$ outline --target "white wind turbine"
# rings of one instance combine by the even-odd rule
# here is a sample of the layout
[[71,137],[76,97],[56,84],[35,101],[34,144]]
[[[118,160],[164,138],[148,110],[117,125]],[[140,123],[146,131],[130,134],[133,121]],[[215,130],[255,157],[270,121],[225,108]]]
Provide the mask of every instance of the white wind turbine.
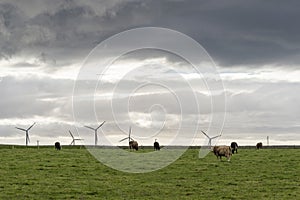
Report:
[[78,140],[76,141],[82,140],[84,139],[78,138],[74,138],[74,137],[71,131],[69,129],[69,132],[72,138],[72,142],[69,144],[72,145],[72,144],[75,145],[75,141]]
[[129,130],[128,137],[126,137],[120,140],[119,142],[121,142],[127,139],[128,139],[129,149],[133,149],[138,150],[138,142],[134,140],[131,136],[131,127],[130,125]]
[[213,137],[208,136],[204,131],[200,131],[208,138],[209,141],[208,142],[209,149],[211,147],[211,143],[212,139],[214,139],[221,136],[222,135],[218,135]]
[[26,141],[25,143],[27,147],[29,142],[30,144],[29,132],[28,134],[29,130],[37,123],[34,122],[29,128],[25,129],[17,127],[14,128],[24,131],[25,131],[26,135],[25,133]]
[[129,132],[128,137],[122,139],[118,142],[121,142],[127,139],[128,139],[128,143],[130,144],[130,141],[134,141],[132,137],[131,136],[131,125],[129,128]]
[[104,121],[96,128],[95,128],[88,126],[83,126],[89,129],[94,130],[95,136],[95,146],[97,146],[98,140],[97,132],[100,127],[106,122]]

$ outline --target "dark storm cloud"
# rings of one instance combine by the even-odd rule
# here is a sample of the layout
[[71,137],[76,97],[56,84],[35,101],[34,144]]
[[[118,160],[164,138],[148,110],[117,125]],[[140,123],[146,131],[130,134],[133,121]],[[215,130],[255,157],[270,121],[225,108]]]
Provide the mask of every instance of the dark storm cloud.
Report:
[[97,44],[108,37],[121,31],[135,27],[148,26],[160,26],[180,31],[190,36],[203,45],[206,49],[220,65],[290,64],[295,65],[299,64],[300,29],[296,22],[300,17],[299,9],[300,1],[240,1],[230,0],[225,2],[215,1],[111,1],[94,2],[90,1],[57,1],[56,5],[43,2],[35,3],[32,9],[23,3],[11,1],[0,4],[1,56],[8,57],[20,51],[38,55],[43,52],[56,60],[83,58]]
[[300,15],[299,11],[300,1],[228,1],[224,2],[216,1],[189,1],[187,2],[173,2],[163,3],[161,10],[165,11],[161,17],[161,21],[156,23],[160,25],[172,28],[183,32],[191,36],[203,45],[213,57],[218,62],[222,65],[248,65],[275,63],[280,64],[298,64],[300,60],[295,57],[299,54],[300,38],[299,36],[300,28],[296,25]]
[[151,16],[144,15],[144,8],[141,3],[136,3],[132,1],[127,4],[125,1],[121,2],[109,3],[102,2],[102,10],[96,8],[100,6],[90,2],[66,0],[68,1],[58,1],[58,6],[50,9],[46,9],[42,6],[36,10],[40,9],[40,12],[33,10],[37,15],[29,16],[30,8],[24,9],[21,4],[11,1],[4,3],[0,3],[0,20],[1,58],[8,58],[18,53],[39,56],[41,52],[54,60],[62,61],[67,60],[77,60],[79,55],[81,60],[89,53],[89,51],[104,39],[123,30],[125,30],[133,26],[144,25],[146,21],[150,20]]
[[14,41],[18,37],[16,33],[17,32],[21,30],[23,26],[24,20],[22,17],[24,14],[21,10],[16,8],[14,5],[6,3],[2,4],[0,4],[0,42],[1,50],[0,54],[1,58],[7,58],[15,53],[18,49],[18,45],[15,43],[11,43],[11,41]]

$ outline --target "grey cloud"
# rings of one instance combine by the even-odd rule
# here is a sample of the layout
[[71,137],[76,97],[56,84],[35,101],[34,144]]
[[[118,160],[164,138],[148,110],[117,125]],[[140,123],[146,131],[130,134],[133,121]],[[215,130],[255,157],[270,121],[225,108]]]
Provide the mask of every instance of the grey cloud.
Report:
[[27,53],[31,51],[37,55],[42,51],[60,62],[64,59],[76,56],[82,59],[98,43],[112,35],[124,30],[141,26],[160,26],[177,30],[189,35],[203,45],[204,47],[221,66],[266,64],[297,65],[299,61],[298,57],[300,50],[299,26],[295,26],[300,15],[297,9],[299,2],[291,0],[287,2],[275,1],[269,2],[253,1],[249,2],[232,0],[221,3],[216,1],[160,1],[104,1],[100,3],[89,1],[58,1],[56,6],[48,2],[36,3],[33,7],[35,15],[30,14],[30,8],[22,3],[8,2],[0,5],[1,46],[1,57],[12,55],[26,48]]
[[260,64],[273,63],[290,64],[294,62],[290,60],[291,55],[299,55],[299,27],[295,26],[299,17],[298,6],[300,2],[294,1],[285,2],[277,1],[268,2],[254,1],[233,1],[222,2],[212,1],[207,2],[201,1],[177,2],[162,2],[163,10],[169,10],[168,14],[164,15],[158,23],[160,25],[176,29],[189,35],[202,44],[220,65],[239,65]]
[[99,42],[115,33],[126,29],[131,26],[135,26],[139,24],[143,24],[143,19],[148,19],[148,17],[142,18],[136,17],[132,14],[126,13],[122,13],[122,9],[129,8],[138,10],[143,8],[140,3],[130,2],[128,4],[125,2],[104,3],[107,7],[104,5],[102,10],[98,9],[99,5],[95,3],[80,1],[59,1],[60,6],[51,10],[43,9],[34,16],[29,16],[25,14],[22,9],[22,4],[14,3],[6,3],[0,5],[0,23],[2,35],[1,41],[2,57],[6,56],[8,57],[18,53],[38,55],[40,51],[52,56],[59,61],[79,55],[82,56],[78,59],[83,59],[92,48]]
[[[297,102],[300,100],[299,89],[299,83],[293,83],[280,82],[276,83],[266,83],[251,92],[242,92],[238,94],[233,94],[227,93],[227,114],[225,130],[230,133],[235,134],[249,133],[254,134],[285,134],[289,133],[298,134],[299,130],[298,122],[300,110]],[[240,88],[243,88],[243,84],[240,84]]]
[[45,78],[41,79],[33,76],[26,79],[18,80],[12,77],[4,77],[1,82],[0,87],[1,92],[3,96],[2,97],[0,103],[1,112],[0,117],[1,119],[14,118],[31,118],[35,116],[41,116],[48,117],[52,116],[58,118],[66,118],[70,119],[71,114],[71,110],[66,110],[63,108],[67,108],[65,104],[71,104],[71,98],[73,82],[65,80],[53,80]]
[[[24,26],[23,24],[25,20],[23,17],[24,13],[19,9],[15,6],[10,4],[5,3],[7,4],[0,4],[0,39],[1,53],[0,51],[1,58],[8,58],[19,50],[20,50],[18,45],[15,40],[18,38],[18,32],[20,32]],[[11,42],[14,41],[16,42]]]

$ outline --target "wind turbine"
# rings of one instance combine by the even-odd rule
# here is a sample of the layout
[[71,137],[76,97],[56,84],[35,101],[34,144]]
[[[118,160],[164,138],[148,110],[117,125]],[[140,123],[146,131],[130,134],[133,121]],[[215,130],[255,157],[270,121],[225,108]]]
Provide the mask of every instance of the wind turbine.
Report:
[[130,143],[130,141],[133,141],[133,138],[131,138],[131,125],[129,128],[129,132],[128,137],[122,139],[118,142],[121,142],[127,139],[128,139],[128,143]]
[[95,134],[95,146],[97,146],[98,138],[97,134],[97,130],[106,122],[104,121],[96,128],[95,128],[88,126],[83,126],[92,130],[94,130]]
[[129,149],[133,149],[138,150],[138,145],[137,141],[134,140],[131,136],[131,125],[129,128],[129,132],[128,137],[122,139],[118,142],[121,142],[127,139],[128,139]]
[[29,130],[37,123],[34,122],[29,128],[25,129],[17,127],[14,128],[27,132],[26,133],[26,137],[25,135],[26,139],[26,145],[27,147],[29,142],[30,144],[29,133],[28,135]]
[[69,132],[72,138],[72,142],[69,144],[72,145],[72,144],[75,145],[75,141],[78,140],[79,141],[80,140],[84,140],[80,138],[74,138],[74,137],[71,131],[69,129]]
[[214,139],[221,136],[222,135],[213,136],[215,137],[209,137],[204,131],[200,131],[209,139],[208,144],[208,146],[211,147],[211,143],[212,139]]

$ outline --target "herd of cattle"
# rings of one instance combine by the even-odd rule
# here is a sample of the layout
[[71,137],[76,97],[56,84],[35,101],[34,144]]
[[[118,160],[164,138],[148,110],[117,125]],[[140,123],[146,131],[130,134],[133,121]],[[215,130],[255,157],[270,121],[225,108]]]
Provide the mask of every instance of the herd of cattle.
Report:
[[[238,144],[236,142],[232,142],[230,146],[214,146],[212,150],[214,154],[215,154],[217,158],[221,160],[223,155],[225,157],[226,157],[229,162],[232,155],[233,154],[239,152],[237,151],[238,147]],[[263,145],[262,144],[261,142],[260,142],[256,144],[256,148],[259,149],[261,149]]]
[[[215,154],[218,159],[222,160],[222,158],[223,156],[227,158],[227,159],[229,162],[232,155],[232,154],[237,153],[238,153],[237,148],[238,150],[238,145],[236,142],[232,142],[230,146],[215,146],[212,148],[212,152]],[[138,145],[136,141],[130,141],[129,144],[129,148],[134,150],[138,150]],[[156,139],[155,140],[154,145],[154,149],[155,151],[160,150],[160,146]],[[55,149],[57,150],[61,150],[61,146],[59,142],[56,142],[55,145]],[[259,143],[256,144],[256,148],[259,149],[261,149],[263,145],[260,141]]]
[[[129,142],[129,149],[132,150],[136,150],[136,152],[139,148],[137,141],[132,140],[132,141]],[[158,142],[157,143],[157,139],[155,139],[154,146],[154,150],[156,151],[160,150],[160,146]],[[61,146],[59,142],[55,142],[55,149],[57,150],[61,150]]]

